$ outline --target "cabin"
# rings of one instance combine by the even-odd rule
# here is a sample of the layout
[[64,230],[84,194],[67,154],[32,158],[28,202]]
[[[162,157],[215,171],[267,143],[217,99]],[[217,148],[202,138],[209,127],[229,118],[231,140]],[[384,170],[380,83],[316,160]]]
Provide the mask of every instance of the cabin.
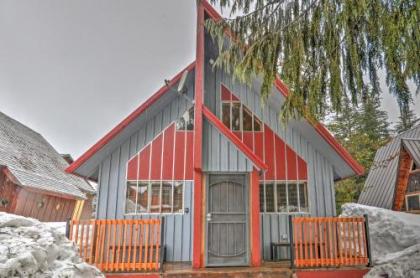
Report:
[[[273,85],[272,92],[264,106],[261,102],[260,91],[261,82],[257,79],[250,86],[234,81],[230,74],[212,66],[218,52],[218,47],[203,27],[204,19],[220,20],[220,16],[207,1],[198,1],[196,60],[181,71],[67,168],[67,172],[98,180],[96,220],[92,222],[72,222],[68,235],[79,244],[83,258],[105,271],[132,272],[160,267],[162,263],[183,263],[195,269],[220,266],[260,266],[265,261],[273,260],[273,250],[286,242],[288,248],[293,232],[289,216],[301,216],[310,222],[313,217],[336,217],[334,190],[335,181],[362,174],[364,170],[334,138],[322,124],[304,120],[292,120],[285,126],[278,120],[278,114],[288,94],[287,87],[278,79]],[[305,244],[318,253],[320,245]],[[306,232],[294,235],[301,238],[308,236]],[[331,228],[337,223],[330,220]],[[157,260],[162,255],[162,261]]]
[[62,222],[71,219],[90,219],[92,214],[91,201],[95,193],[94,188],[84,179],[64,171],[69,165],[63,157],[38,133],[17,121],[0,112],[0,211],[35,218],[41,221],[50,222]]
[[360,195],[358,202],[361,204],[389,209],[414,213],[420,213],[420,124],[395,136],[389,143],[378,150],[375,156],[374,161],[369,173],[363,190]]

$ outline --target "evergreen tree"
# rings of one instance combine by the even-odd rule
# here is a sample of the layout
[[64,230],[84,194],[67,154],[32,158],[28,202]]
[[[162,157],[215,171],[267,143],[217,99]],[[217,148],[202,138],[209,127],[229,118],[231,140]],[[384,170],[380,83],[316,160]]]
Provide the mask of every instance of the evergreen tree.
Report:
[[397,134],[409,129],[420,123],[420,118],[418,118],[412,109],[409,108],[401,111],[400,112],[399,120],[396,124],[394,130]]
[[328,126],[335,136],[347,150],[351,153],[354,158],[364,166],[366,173],[362,176],[350,178],[336,183],[336,200],[337,210],[339,211],[343,203],[357,201],[362,190],[369,170],[372,165],[377,149],[386,144],[389,139],[389,126],[387,113],[380,109],[380,98],[377,96],[364,100],[359,107],[345,106],[342,111],[335,116],[333,120]]
[[[207,19],[206,26],[211,36],[218,41],[220,52],[215,64],[233,73],[236,78],[249,83],[257,75],[261,76],[263,81],[261,91],[263,99],[267,99],[278,72],[290,91],[281,111],[281,117],[285,120],[291,117],[304,115],[318,120],[324,113],[328,107],[334,112],[339,112],[347,105],[342,102],[344,95],[349,95],[350,102],[354,105],[369,92],[380,94],[378,69],[383,67],[390,92],[396,96],[400,109],[407,109],[413,96],[407,85],[408,80],[413,79],[419,91],[420,84],[420,42],[419,13],[420,9],[418,0],[217,0],[211,0],[212,4],[216,3],[232,17],[216,22]],[[225,44],[226,27],[234,39]],[[373,86],[373,90],[367,90],[368,85]]]

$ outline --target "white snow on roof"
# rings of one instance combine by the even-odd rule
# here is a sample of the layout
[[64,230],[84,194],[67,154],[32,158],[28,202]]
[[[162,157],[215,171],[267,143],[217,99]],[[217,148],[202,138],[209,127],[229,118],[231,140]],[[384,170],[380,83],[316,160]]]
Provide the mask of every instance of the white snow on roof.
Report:
[[72,174],[66,173],[65,168],[69,165],[56,150],[38,133],[15,120],[0,112],[0,166],[5,166],[17,180],[20,185],[26,187],[34,188],[51,192],[69,195],[79,198],[85,198],[85,192],[93,193],[94,189],[83,179]]

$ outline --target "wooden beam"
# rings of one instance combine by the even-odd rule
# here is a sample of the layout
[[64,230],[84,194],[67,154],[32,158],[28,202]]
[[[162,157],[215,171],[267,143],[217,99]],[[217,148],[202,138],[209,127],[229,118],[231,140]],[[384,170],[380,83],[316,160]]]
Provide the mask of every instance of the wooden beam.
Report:
[[408,183],[409,176],[412,165],[412,160],[408,153],[402,147],[399,159],[398,172],[397,181],[395,191],[393,207],[393,210],[400,211],[401,211],[403,206],[406,192]]

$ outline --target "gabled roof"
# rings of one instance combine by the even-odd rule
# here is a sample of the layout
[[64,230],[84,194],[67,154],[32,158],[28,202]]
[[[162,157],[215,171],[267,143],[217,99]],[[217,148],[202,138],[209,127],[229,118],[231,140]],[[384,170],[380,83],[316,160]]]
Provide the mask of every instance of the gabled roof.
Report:
[[[375,158],[358,201],[361,204],[385,208],[392,209],[399,167],[399,159],[402,147],[404,147],[413,159],[412,154],[416,153],[411,147],[420,147],[417,143],[420,139],[420,125],[401,133],[395,137],[386,145],[380,148],[376,153]],[[416,145],[409,144],[416,141]],[[420,151],[420,149],[417,149],[417,153]]]
[[81,199],[85,198],[84,192],[94,193],[94,189],[83,179],[74,175],[65,172],[65,168],[69,165],[56,150],[38,133],[17,121],[0,112],[0,167],[7,169],[7,173],[13,176],[14,181],[24,187],[59,194],[63,194],[69,197]]
[[[88,160],[92,159],[94,155],[100,152],[128,126],[133,123],[136,119],[163,96],[170,91],[170,88],[176,84],[180,79],[184,70],[192,71],[195,66],[195,62],[193,62],[185,69],[179,73],[164,86],[154,94],[119,124],[89,149],[78,159],[68,167],[66,171],[72,173],[77,173],[78,169],[82,167]],[[323,144],[326,144],[331,147],[332,151],[349,166],[353,174],[360,175],[364,173],[364,169],[341,145],[321,123],[308,121],[310,125],[318,136],[322,138]],[[210,17],[215,20],[219,20],[222,18],[218,12],[206,1],[201,1],[205,10]],[[284,83],[278,78],[277,78],[274,84],[276,89],[281,93],[283,97],[287,97],[288,93],[288,90]],[[258,160],[250,159],[255,163],[257,167],[264,169],[263,165]],[[346,178],[343,174],[340,178]],[[240,146],[238,148],[243,151]]]

